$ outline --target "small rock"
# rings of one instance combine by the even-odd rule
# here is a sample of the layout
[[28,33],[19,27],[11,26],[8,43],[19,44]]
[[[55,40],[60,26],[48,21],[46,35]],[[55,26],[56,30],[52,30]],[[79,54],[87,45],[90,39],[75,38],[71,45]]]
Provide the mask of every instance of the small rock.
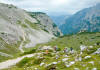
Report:
[[92,53],[95,54],[100,54],[100,48],[98,48],[96,52]]
[[47,49],[52,50],[54,49],[50,47],[52,46],[44,46],[39,49],[41,50],[46,50]]
[[71,52],[70,50],[70,54],[74,54],[75,51],[73,49]]
[[71,65],[76,63],[74,62],[76,61],[73,61],[69,63],[71,64]]
[[70,67],[72,65],[76,63],[73,61],[68,64],[66,64],[66,67]]
[[38,68],[35,68],[35,70],[38,70]]
[[89,46],[89,48],[93,48],[93,46]]
[[58,61],[59,64],[61,61]]
[[60,56],[56,55],[56,59],[60,58],[58,57]]
[[90,68],[88,67],[85,69],[88,70]]
[[80,47],[81,51],[84,51],[87,47],[88,46],[82,45]]
[[97,70],[97,68],[93,68],[92,70]]
[[87,65],[83,64],[82,66],[85,67]]
[[53,62],[52,64],[57,64],[57,62]]
[[85,59],[87,59],[91,58],[91,56],[85,56]]
[[94,61],[89,62],[87,63],[92,63],[90,64],[94,65]]
[[64,62],[66,61],[70,58],[65,58],[61,60]]
[[46,63],[41,63],[40,66],[42,66]]
[[82,61],[82,57],[79,57],[79,61]]
[[80,54],[82,55],[83,53],[81,50]]
[[64,57],[70,57],[68,55],[64,55]]
[[79,61],[78,57],[77,59],[76,57],[75,61]]
[[74,68],[74,70],[79,70],[79,68]]
[[66,67],[70,67],[72,65],[66,65]]

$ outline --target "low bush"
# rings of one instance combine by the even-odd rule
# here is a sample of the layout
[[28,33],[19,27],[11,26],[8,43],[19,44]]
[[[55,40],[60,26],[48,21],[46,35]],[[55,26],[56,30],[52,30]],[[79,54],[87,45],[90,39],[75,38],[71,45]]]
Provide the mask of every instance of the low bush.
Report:
[[36,49],[32,49],[32,50],[24,52],[24,54],[31,54],[36,52]]
[[35,57],[34,62],[34,64],[39,64],[45,59],[43,58],[38,58],[36,59]]
[[30,58],[25,57],[25,58],[20,61],[17,65],[18,67],[22,67],[27,63],[29,62]]
[[24,53],[20,54],[21,56],[24,55],[31,54],[36,52],[36,49],[31,49],[33,50],[25,51]]
[[52,53],[50,52],[47,54],[43,54],[44,56],[53,57]]
[[46,70],[56,70],[56,65],[53,64],[48,66],[47,65]]
[[61,51],[61,48],[58,48],[57,51]]

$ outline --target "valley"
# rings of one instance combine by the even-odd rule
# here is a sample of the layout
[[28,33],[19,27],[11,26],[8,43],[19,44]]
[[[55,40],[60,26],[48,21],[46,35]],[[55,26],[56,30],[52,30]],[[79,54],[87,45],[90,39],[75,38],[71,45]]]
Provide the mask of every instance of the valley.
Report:
[[[100,54],[99,56],[100,52],[99,50],[100,48],[100,33],[98,32],[96,33],[81,33],[76,35],[72,35],[66,36],[56,39],[55,39],[50,42],[43,44],[38,45],[34,48],[33,48],[35,52],[30,51],[32,50],[26,52],[24,55],[24,56],[21,57],[16,59],[17,61],[18,62],[15,62],[13,60],[11,60],[13,62],[15,63],[12,64],[14,65],[9,65],[11,68],[6,67],[6,65],[4,65],[5,68],[9,68],[7,69],[3,69],[6,70],[10,70],[8,69],[13,70],[47,70],[51,69],[64,70],[68,69],[73,70],[77,70],[75,69],[82,70],[86,69],[90,70],[95,69],[99,70],[100,69],[99,64],[100,66]],[[71,47],[73,48],[73,52],[70,52],[70,49],[69,52],[65,53],[64,50],[65,46],[70,48]],[[55,52],[54,47],[56,45],[57,45],[59,49],[57,52]],[[46,48],[44,47],[47,47],[49,51],[48,54],[45,52]],[[85,48],[84,47],[81,53],[81,46],[84,46]],[[8,61],[4,62],[4,63],[9,62],[10,60]],[[3,67],[3,63],[2,63],[0,63],[1,64],[2,64],[1,67],[2,65]],[[70,39],[67,39],[68,38]],[[86,48],[88,49],[85,49]],[[19,59],[19,62],[18,60]]]
[[47,15],[48,13],[47,14],[43,12],[37,12],[25,10],[11,4],[8,4],[0,3],[0,70],[100,70],[100,8],[100,4],[97,4],[88,8],[83,9],[72,15],[63,15],[61,16]]

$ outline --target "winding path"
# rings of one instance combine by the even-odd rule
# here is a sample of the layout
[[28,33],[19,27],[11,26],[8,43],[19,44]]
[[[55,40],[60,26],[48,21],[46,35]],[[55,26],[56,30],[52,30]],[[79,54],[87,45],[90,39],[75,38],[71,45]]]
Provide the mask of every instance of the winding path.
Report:
[[27,57],[32,57],[36,55],[36,54],[40,54],[38,53],[33,53],[35,54],[24,55],[26,56],[19,57],[15,59],[8,60],[0,63],[0,70],[3,69],[8,68],[14,65],[15,65],[24,58]]

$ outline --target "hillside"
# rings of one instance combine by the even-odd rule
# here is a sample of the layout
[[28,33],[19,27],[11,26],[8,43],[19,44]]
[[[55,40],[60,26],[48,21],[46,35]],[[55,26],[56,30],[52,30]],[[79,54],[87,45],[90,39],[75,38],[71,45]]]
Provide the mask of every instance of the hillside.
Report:
[[86,8],[78,12],[67,19],[66,20],[65,22],[67,23],[61,25],[60,27],[61,31],[65,34],[68,34],[77,33],[81,31],[96,32],[100,32],[100,4],[98,4],[94,6],[89,8]]
[[[21,52],[24,52],[24,50],[30,47],[34,47],[36,44],[43,43],[50,41],[51,39],[61,35],[61,33],[59,29],[57,27],[52,21],[46,14],[39,14],[35,17],[30,16],[28,12],[19,8],[16,7],[16,6],[5,4],[0,3],[0,61],[10,58],[14,57],[17,54]],[[47,21],[49,22],[46,22]]]
[[38,45],[35,47],[45,46],[45,45],[54,47],[55,46],[57,45],[59,48],[64,49],[65,47],[69,47],[70,48],[71,47],[75,49],[75,50],[79,50],[80,49],[79,46],[83,44],[83,45],[92,46],[90,45],[95,45],[96,43],[100,43],[100,32],[95,32],[97,33],[93,32],[95,33],[88,32],[90,33],[86,32],[82,32],[84,33],[72,34],[74,35],[68,35],[62,36],[56,39],[54,39],[51,41],[47,43]]
[[52,20],[49,16],[46,15],[46,13],[38,12],[29,12],[30,15],[38,21],[38,23],[40,23],[39,27],[43,29],[41,30],[47,31],[49,33],[54,35],[58,37],[58,36],[62,36],[63,35],[60,30],[59,30],[57,26]]
[[[10,68],[4,70],[10,70],[8,69],[13,70],[53,70],[51,69],[56,70],[99,70],[100,68],[100,33],[81,33],[79,34],[73,35],[60,37],[60,38],[52,40],[52,41],[45,44],[42,44],[38,45],[34,48],[32,49],[37,50],[32,54],[35,56],[30,57],[26,57],[23,59],[18,63],[14,66],[13,66]],[[73,51],[72,53],[69,49],[66,54],[64,51],[65,46],[67,48],[73,47]],[[59,48],[60,49],[56,52],[55,53],[54,47],[56,44]],[[49,51],[48,54],[44,51],[46,50],[42,48],[45,47],[47,47]]]

